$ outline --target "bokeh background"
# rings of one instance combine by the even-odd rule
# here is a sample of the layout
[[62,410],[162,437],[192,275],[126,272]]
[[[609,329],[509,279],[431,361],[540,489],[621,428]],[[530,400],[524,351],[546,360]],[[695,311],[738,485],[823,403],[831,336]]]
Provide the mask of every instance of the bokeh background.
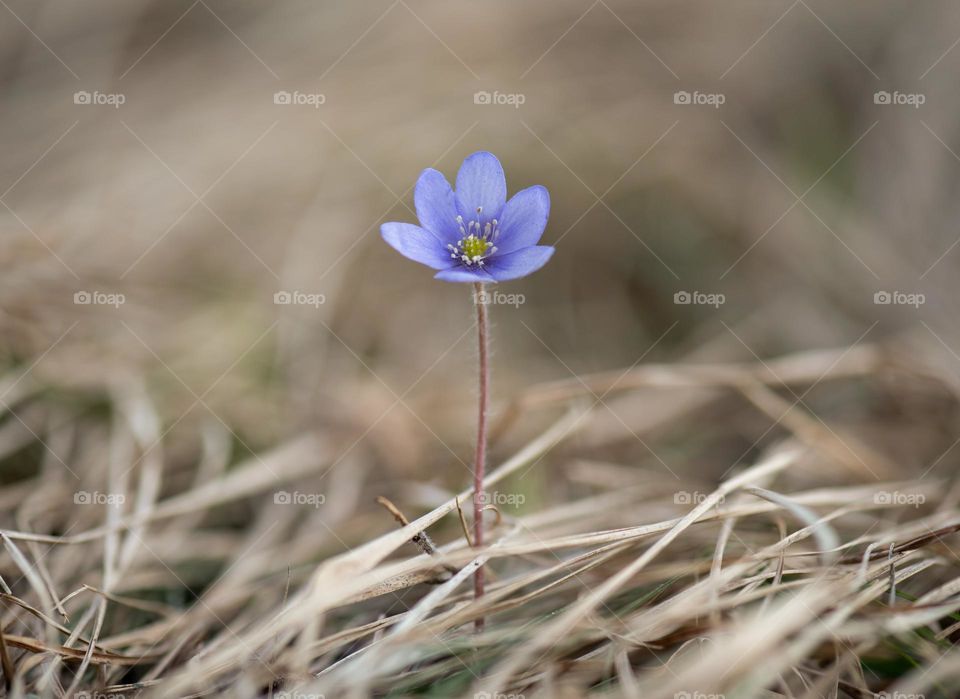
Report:
[[[440,283],[381,243],[378,228],[386,220],[413,220],[411,188],[423,167],[436,166],[452,179],[463,157],[479,148],[494,151],[505,165],[510,192],[540,182],[549,188],[554,206],[545,239],[559,250],[542,273],[501,287],[525,303],[494,307],[494,408],[536,382],[653,361],[751,361],[792,351],[894,339],[933,357],[950,376],[958,368],[956,318],[958,100],[953,78],[959,62],[960,15],[950,3],[688,3],[553,2],[549,3],[222,3],[5,3],[2,30],[2,238],[1,350],[13,384],[26,370],[39,385],[103,392],[134,384],[149,396],[172,443],[196,446],[205,424],[230,430],[240,451],[264,448],[305,430],[333,429],[379,470],[404,476],[456,453],[468,461],[475,398],[473,312],[467,287]],[[322,295],[323,305],[276,305],[278,290]],[[875,293],[924,294],[922,306],[875,304]],[[677,292],[723,295],[722,306],[674,303]],[[76,292],[99,293],[103,304],[76,304]],[[303,104],[276,104],[280,91]],[[19,420],[8,429],[30,439]],[[123,294],[118,308],[102,294]],[[22,379],[5,401],[28,388]]]
[[[552,191],[553,212],[545,239],[559,248],[547,270],[502,289],[525,297],[523,306],[495,308],[495,401],[528,383],[653,360],[730,360],[907,335],[956,369],[957,173],[957,70],[960,16],[950,3],[688,3],[285,3],[10,2],[3,9],[2,203],[2,352],[8,365],[40,361],[31,372],[46,381],[102,386],[133,377],[147,381],[162,413],[187,431],[216,414],[248,442],[263,445],[325,422],[367,424],[401,396],[418,412],[435,414],[428,427],[399,405],[379,425],[421,439],[428,429],[458,445],[472,400],[472,310],[464,287],[441,284],[380,242],[379,223],[413,218],[411,188],[421,168],[433,165],[453,177],[462,158],[477,149],[494,150],[505,164],[510,191],[541,182]],[[277,306],[272,299],[280,289],[324,295],[323,306]],[[922,307],[874,304],[876,291],[925,294]],[[124,294],[122,307],[74,304],[76,291]],[[723,306],[674,304],[681,291],[724,294]],[[923,104],[876,104],[877,91],[921,96]],[[721,105],[677,104],[679,92],[720,95]],[[80,92],[119,95],[123,104],[75,104]],[[297,93],[320,104],[275,104],[278,91]],[[480,91],[495,95],[508,104],[476,104]]]
[[[510,192],[541,183],[552,193],[552,214],[544,240],[558,251],[542,272],[499,288],[524,302],[492,307],[494,413],[536,384],[653,363],[751,362],[805,350],[876,345],[938,372],[937,386],[890,382],[809,396],[807,408],[902,466],[946,474],[956,465],[958,326],[960,211],[960,7],[948,2],[672,2],[653,0],[270,2],[101,0],[78,3],[3,0],[0,10],[0,357],[6,418],[0,426],[10,506],[28,497],[37,472],[70,488],[105,468],[114,406],[163,465],[162,495],[187,488],[201,462],[214,471],[309,432],[321,435],[333,456],[311,487],[338,494],[338,510],[323,513],[339,540],[320,538],[334,549],[393,526],[370,498],[383,491],[412,511],[467,483],[475,410],[474,310],[468,287],[442,283],[380,241],[381,222],[412,219],[412,188],[421,169],[434,166],[452,178],[465,155],[484,148],[502,159]],[[783,434],[743,401],[705,408],[680,434],[656,432],[691,405],[674,390],[616,397],[579,440],[604,446],[588,457],[644,468],[651,480],[719,477]],[[38,504],[16,523],[61,532],[78,516],[93,527],[94,514],[63,514]],[[541,428],[551,415],[532,410],[493,446],[496,460]],[[568,486],[540,468],[522,488],[534,506]],[[592,487],[617,487],[613,472],[577,469]],[[322,295],[317,305],[275,303],[277,292]],[[678,303],[684,294],[721,295],[723,304]],[[823,467],[816,479],[850,477]],[[222,515],[239,522],[251,509]]]
[[[206,428],[227,432],[238,454],[266,448],[305,431],[325,430],[381,477],[439,472],[450,457],[469,461],[475,395],[473,313],[467,286],[443,284],[381,243],[377,229],[384,220],[413,220],[411,188],[423,167],[436,166],[452,179],[463,157],[479,148],[494,151],[505,164],[510,192],[539,182],[549,187],[554,208],[544,241],[558,246],[554,260],[538,275],[500,287],[524,303],[494,307],[494,406],[498,411],[527,385],[652,361],[747,361],[807,349],[892,341],[941,366],[948,380],[958,369],[957,278],[958,68],[960,13],[950,3],[792,3],[460,2],[306,3],[130,2],[40,3],[4,2],[0,180],[1,356],[8,369],[6,404],[28,401],[23,420],[7,419],[8,452],[85,410],[91,396],[127,391],[147,396],[168,442],[193,455]],[[606,416],[627,442],[669,412],[670,396],[655,396],[627,416]],[[37,387],[62,389],[54,412],[28,406]],[[321,295],[322,305],[276,305],[273,295],[282,291]],[[722,294],[723,305],[677,304],[676,293]],[[875,303],[875,293],[923,294],[923,305]],[[756,435],[727,434],[732,455],[748,453]],[[101,303],[76,304],[77,293],[100,294]],[[638,459],[655,458],[636,444]]]

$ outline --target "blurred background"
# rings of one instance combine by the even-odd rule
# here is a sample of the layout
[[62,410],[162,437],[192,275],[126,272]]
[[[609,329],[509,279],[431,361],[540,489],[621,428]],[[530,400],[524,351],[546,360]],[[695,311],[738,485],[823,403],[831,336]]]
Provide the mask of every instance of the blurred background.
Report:
[[[399,256],[379,239],[380,223],[413,220],[412,188],[422,168],[434,166],[453,179],[464,156],[484,148],[504,163],[510,192],[538,183],[549,187],[553,209],[544,240],[558,251],[541,273],[500,286],[519,301],[492,306],[494,413],[536,384],[657,362],[750,362],[805,350],[879,345],[939,371],[936,387],[890,382],[805,398],[809,407],[909,467],[949,469],[958,422],[953,388],[958,364],[960,121],[960,8],[949,2],[627,2],[620,0],[532,2],[222,2],[218,0],[47,2],[4,0],[0,9],[0,230],[0,358],[7,415],[0,432],[8,473],[83,480],[103,467],[113,405],[165,465],[162,493],[179,492],[211,449],[229,464],[308,432],[322,434],[332,453],[324,479],[345,470],[404,501],[393,485],[410,481],[457,489],[467,483],[475,410],[474,312],[468,287],[436,282],[428,270]],[[711,445],[699,453],[676,434],[651,448],[646,437],[674,414],[676,391],[607,399],[610,407],[581,439],[619,448],[591,456],[649,468],[653,480],[724,473],[782,433],[742,401],[706,409],[687,428]],[[550,418],[534,411],[494,445],[494,461],[510,453]],[[376,508],[359,488],[341,501],[345,511]],[[25,479],[8,504],[29,494]],[[49,511],[50,531],[67,527]]]
[[[2,9],[2,108],[0,357],[8,368],[6,404],[28,399],[31,384],[89,396],[127,390],[147,395],[171,444],[196,449],[205,424],[227,429],[240,452],[268,447],[305,430],[330,429],[379,470],[402,476],[455,455],[466,460],[472,435],[475,344],[468,288],[432,281],[429,271],[400,257],[379,240],[381,222],[413,219],[411,189],[420,170],[432,165],[453,178],[463,157],[479,148],[494,151],[504,163],[511,192],[539,182],[550,189],[554,209],[544,240],[559,251],[542,273],[500,287],[523,302],[493,307],[495,409],[533,383],[648,362],[748,360],[807,349],[898,340],[955,374],[959,344],[955,317],[960,104],[953,78],[960,62],[960,11],[950,3],[741,3],[509,2],[244,3],[196,2],[9,2]],[[39,407],[8,423],[12,448],[59,423]],[[62,422],[89,404],[57,399]],[[277,304],[274,294],[287,292],[295,303]]]
[[[950,478],[958,464],[960,237],[960,5],[946,1],[846,3],[804,0],[675,3],[662,0],[227,2],[220,0],[0,0],[0,519],[5,530],[85,538],[94,545],[53,547],[18,534],[26,558],[5,539],[2,577],[51,617],[83,582],[140,600],[134,611],[111,603],[103,634],[109,647],[190,656],[189,638],[229,639],[193,600],[240,628],[257,629],[322,560],[396,527],[373,497],[386,494],[412,518],[468,484],[475,422],[475,313],[468,286],[443,283],[381,242],[380,224],[414,220],[412,189],[421,170],[435,166],[452,180],[464,156],[492,150],[505,166],[509,192],[542,183],[552,194],[552,214],[543,240],[558,252],[536,275],[499,286],[503,302],[493,305],[493,464],[499,463],[554,421],[573,397],[596,408],[572,438],[502,486],[531,513],[624,488],[645,503],[576,510],[579,519],[548,515],[529,524],[545,539],[587,529],[625,527],[683,515],[722,479],[784,441],[798,440],[820,449],[805,465],[782,474],[782,489],[926,477],[941,514],[955,512],[960,493]],[[675,364],[743,364],[769,388],[717,387],[725,380],[671,372]],[[365,624],[406,604],[393,594],[330,622]],[[115,541],[98,527],[135,515],[158,521]],[[277,488],[324,495],[325,507],[282,508]],[[900,513],[845,519],[847,542]],[[459,541],[459,524],[450,516],[437,528],[440,541]],[[716,533],[709,529],[686,550],[712,551]],[[108,607],[97,597],[77,629]],[[760,543],[779,540],[771,527],[753,531]],[[34,637],[51,630],[28,617]],[[161,675],[165,662],[134,679]]]

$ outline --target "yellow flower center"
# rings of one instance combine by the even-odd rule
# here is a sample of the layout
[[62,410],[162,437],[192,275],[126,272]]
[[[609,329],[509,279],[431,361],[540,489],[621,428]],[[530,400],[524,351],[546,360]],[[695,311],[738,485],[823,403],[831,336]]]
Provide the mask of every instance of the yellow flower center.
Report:
[[472,260],[483,256],[492,245],[491,242],[473,235],[471,235],[460,240],[458,245],[465,255]]
[[456,220],[462,235],[456,245],[450,244],[446,245],[451,258],[459,261],[468,266],[476,264],[482,268],[485,258],[497,252],[494,242],[499,233],[498,222],[495,218],[481,226],[480,219],[483,209],[477,208],[477,221],[469,221],[465,228],[462,216],[457,216]]

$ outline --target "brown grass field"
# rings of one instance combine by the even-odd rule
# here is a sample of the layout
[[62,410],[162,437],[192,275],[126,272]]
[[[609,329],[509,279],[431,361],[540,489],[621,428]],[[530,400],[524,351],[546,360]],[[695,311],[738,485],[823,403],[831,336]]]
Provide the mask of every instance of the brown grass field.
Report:
[[[0,669],[4,696],[117,699],[215,696],[294,699],[377,697],[736,699],[752,697],[930,699],[960,696],[960,334],[960,91],[960,7],[948,2],[574,0],[390,0],[310,3],[207,0],[0,0]],[[468,286],[442,283],[380,241],[381,222],[414,221],[412,188],[421,169],[434,166],[452,178],[465,155],[489,149],[503,161],[511,193],[537,183],[549,188],[553,209],[544,239],[557,253],[541,272],[500,286],[492,317],[492,396],[485,546],[469,543],[477,389],[476,323]],[[484,565],[487,594],[475,600],[471,576]]]

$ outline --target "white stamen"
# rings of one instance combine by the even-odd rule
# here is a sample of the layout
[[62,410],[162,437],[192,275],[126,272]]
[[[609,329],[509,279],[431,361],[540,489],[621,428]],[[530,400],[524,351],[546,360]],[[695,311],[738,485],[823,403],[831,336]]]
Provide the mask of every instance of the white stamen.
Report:
[[[498,248],[490,243],[499,236],[498,220],[494,218],[485,223],[481,220],[483,207],[477,207],[477,220],[468,221],[465,229],[462,215],[457,215],[455,219],[462,237],[454,244],[447,244],[447,248],[451,254],[451,259],[459,260],[463,265],[470,266],[475,264],[479,267],[484,266],[487,258],[497,252]],[[472,252],[482,248],[481,254],[466,254],[468,249]],[[485,243],[481,247],[478,242]]]

